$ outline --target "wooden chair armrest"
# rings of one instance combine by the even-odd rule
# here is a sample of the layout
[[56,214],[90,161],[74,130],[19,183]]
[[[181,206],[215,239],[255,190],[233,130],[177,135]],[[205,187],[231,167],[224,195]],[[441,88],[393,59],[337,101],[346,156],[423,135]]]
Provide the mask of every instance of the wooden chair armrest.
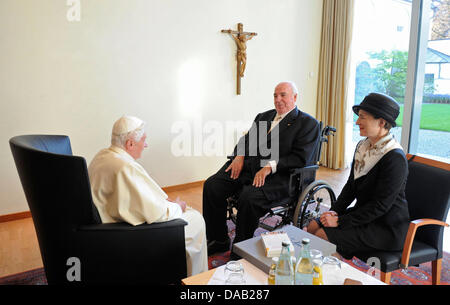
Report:
[[418,220],[411,221],[408,230],[403,249],[400,267],[404,269],[408,267],[410,255],[415,235],[418,228],[425,225],[438,225],[447,227],[450,225],[446,223],[445,222],[433,219],[416,219]]

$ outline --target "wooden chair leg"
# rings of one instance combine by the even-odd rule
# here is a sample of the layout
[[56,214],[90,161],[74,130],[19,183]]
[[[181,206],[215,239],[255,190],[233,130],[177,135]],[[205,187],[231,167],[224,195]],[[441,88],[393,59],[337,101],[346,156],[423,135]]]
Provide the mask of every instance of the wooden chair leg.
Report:
[[391,277],[391,272],[386,273],[381,271],[380,272],[380,281],[381,281],[389,285],[390,285]]
[[432,284],[435,285],[439,285],[440,283],[441,272],[442,266],[442,259],[437,259],[439,260],[432,261]]

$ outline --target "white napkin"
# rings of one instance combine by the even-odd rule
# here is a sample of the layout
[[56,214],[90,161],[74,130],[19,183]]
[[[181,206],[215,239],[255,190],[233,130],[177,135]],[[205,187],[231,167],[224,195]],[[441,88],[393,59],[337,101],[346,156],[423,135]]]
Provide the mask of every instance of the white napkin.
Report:
[[368,274],[357,269],[342,261],[340,261],[341,265],[341,269],[339,273],[328,274],[328,275],[323,274],[324,285],[343,285],[345,279],[348,278],[360,281],[364,285],[387,285],[382,282],[374,276]]

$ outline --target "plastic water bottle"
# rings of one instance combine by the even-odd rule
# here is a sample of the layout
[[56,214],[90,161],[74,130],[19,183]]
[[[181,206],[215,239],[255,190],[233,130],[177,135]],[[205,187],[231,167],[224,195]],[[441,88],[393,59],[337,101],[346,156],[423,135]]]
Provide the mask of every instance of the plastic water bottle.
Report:
[[289,246],[291,245],[287,242],[282,242],[282,248],[276,270],[276,274],[275,281],[276,285],[294,285],[294,270],[292,261]]
[[309,247],[310,240],[305,237],[302,241],[302,250],[297,263],[295,275],[295,285],[313,285],[313,267]]

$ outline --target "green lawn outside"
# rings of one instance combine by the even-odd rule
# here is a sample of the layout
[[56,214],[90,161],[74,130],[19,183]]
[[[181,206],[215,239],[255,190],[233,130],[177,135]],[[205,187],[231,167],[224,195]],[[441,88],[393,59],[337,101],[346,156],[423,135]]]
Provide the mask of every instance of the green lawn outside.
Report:
[[[450,104],[422,104],[421,119],[420,125],[420,129],[437,130],[450,132]],[[396,121],[398,126],[402,126],[403,114],[403,110],[404,106],[402,104],[400,107],[400,114]]]
[[[420,129],[436,130],[450,132],[450,104],[422,104],[421,118]],[[404,106],[400,104],[400,114],[396,121],[398,126],[402,126],[403,114],[403,110]],[[358,117],[354,113],[354,121],[355,123]]]

